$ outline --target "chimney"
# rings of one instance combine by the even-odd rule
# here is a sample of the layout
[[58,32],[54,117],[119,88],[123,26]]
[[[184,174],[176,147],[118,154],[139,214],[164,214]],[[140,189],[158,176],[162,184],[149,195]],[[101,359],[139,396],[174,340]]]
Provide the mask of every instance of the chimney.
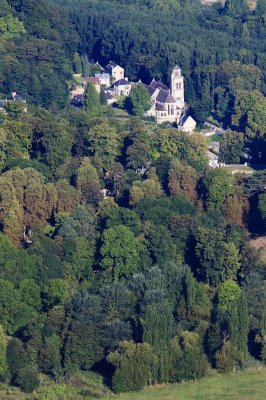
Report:
[[127,81],[128,81],[128,77],[123,78]]
[[18,94],[16,92],[12,92],[12,98],[13,98]]

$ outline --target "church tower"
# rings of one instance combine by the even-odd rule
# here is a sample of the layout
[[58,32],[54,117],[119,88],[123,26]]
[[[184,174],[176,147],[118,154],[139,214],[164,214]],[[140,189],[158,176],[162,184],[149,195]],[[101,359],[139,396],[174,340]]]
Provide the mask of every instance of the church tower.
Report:
[[184,99],[184,77],[183,77],[181,72],[181,68],[177,66],[175,66],[172,72],[171,77],[171,92],[172,96],[176,99],[177,104],[180,108],[184,108],[185,104]]

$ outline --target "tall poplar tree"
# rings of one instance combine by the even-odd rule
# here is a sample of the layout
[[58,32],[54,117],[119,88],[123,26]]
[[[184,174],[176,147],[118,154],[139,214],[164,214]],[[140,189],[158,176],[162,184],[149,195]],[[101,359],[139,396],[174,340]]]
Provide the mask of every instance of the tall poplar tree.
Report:
[[100,98],[94,86],[91,82],[89,82],[86,88],[84,95],[84,103],[85,109],[89,115],[89,116],[93,117],[101,115],[100,114]]

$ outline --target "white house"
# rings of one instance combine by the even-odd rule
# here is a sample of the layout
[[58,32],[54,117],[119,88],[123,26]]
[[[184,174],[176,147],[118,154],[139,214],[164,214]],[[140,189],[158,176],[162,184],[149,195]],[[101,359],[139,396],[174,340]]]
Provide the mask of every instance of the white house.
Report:
[[196,121],[190,116],[185,115],[181,118],[180,123],[178,127],[178,130],[183,131],[188,133],[192,133],[195,130],[196,126]]
[[89,82],[93,84],[97,92],[100,93],[101,87],[101,83],[99,78],[95,77],[86,77],[85,79],[84,77],[84,82],[83,82],[85,87],[87,86]]
[[108,65],[106,67],[106,72],[110,74],[112,78],[113,81],[117,81],[121,79],[124,79],[124,68],[123,68],[115,63],[111,61],[110,61]]
[[120,96],[122,95],[127,96],[130,94],[132,87],[131,83],[127,80],[129,79],[127,78],[123,79],[120,79],[114,83],[114,92],[116,96]]

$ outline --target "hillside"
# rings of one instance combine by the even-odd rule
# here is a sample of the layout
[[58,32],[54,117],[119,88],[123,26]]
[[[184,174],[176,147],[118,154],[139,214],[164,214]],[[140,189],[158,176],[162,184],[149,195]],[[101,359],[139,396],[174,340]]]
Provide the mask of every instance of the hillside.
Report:
[[222,376],[252,366],[263,367],[266,363],[266,258],[256,250],[265,248],[266,222],[266,112],[265,1],[252,13],[244,1],[228,0],[225,8],[204,6],[197,0],[0,0],[0,400],[87,400],[93,398],[195,400],[218,399],[255,400],[262,397],[265,370]]
[[17,92],[33,104],[46,107],[64,107],[67,95],[67,89],[66,80],[70,78],[72,68],[71,64],[77,40],[77,36],[68,20],[68,15],[52,1],[39,0],[15,1],[0,0],[0,99],[9,96],[11,92]]
[[32,395],[27,395],[17,389],[8,389],[0,388],[0,400],[74,400],[90,400],[94,398],[98,398],[102,400],[169,400],[263,400],[266,389],[266,369],[254,370],[256,369],[228,375],[220,375],[192,382],[187,382],[178,384],[164,385],[159,385],[156,387],[146,388],[140,392],[130,393],[123,393],[118,396],[108,394],[107,388],[103,386],[102,382],[95,376],[73,380],[73,386],[69,385],[47,383],[39,389]]
[[249,371],[236,374],[215,377],[194,382],[189,382],[182,384],[161,386],[157,389],[153,388],[148,388],[139,393],[122,394],[118,397],[112,397],[112,399],[127,400],[153,400],[157,399],[170,400],[260,400],[264,399],[266,388],[266,369],[259,371]]
[[[200,1],[204,4],[211,5],[216,3],[219,2],[223,4],[225,3],[225,0],[202,0]],[[247,0],[248,2],[248,6],[249,4],[250,9],[255,9],[257,1],[258,0]]]

